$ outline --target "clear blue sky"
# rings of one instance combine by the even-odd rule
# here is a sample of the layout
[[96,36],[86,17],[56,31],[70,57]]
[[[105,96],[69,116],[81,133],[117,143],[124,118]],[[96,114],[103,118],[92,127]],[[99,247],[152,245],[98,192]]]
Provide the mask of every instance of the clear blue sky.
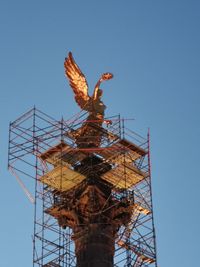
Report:
[[198,266],[200,229],[199,202],[200,179],[199,174],[200,98],[200,3],[196,0],[130,0],[124,1],[104,0],[98,1],[86,0],[82,1],[24,0],[0,0],[0,101],[1,115],[0,148],[1,165],[0,169],[1,185],[0,201],[1,205],[0,236],[0,266],[5,267],[26,267],[32,265],[32,245],[31,236],[33,228],[33,208],[13,177],[6,169],[7,163],[8,124],[34,105],[50,115],[59,119],[63,115],[66,119],[79,111],[74,101],[71,90],[64,76],[63,61],[70,50],[87,77],[91,90],[102,72],[111,71],[115,76],[113,80],[104,85],[104,101],[107,106],[107,114],[111,115],[121,113],[126,119],[134,116],[135,120],[127,126],[140,133],[145,134],[149,126],[151,130],[151,140],[154,213],[157,239],[158,262],[160,267],[181,267]]

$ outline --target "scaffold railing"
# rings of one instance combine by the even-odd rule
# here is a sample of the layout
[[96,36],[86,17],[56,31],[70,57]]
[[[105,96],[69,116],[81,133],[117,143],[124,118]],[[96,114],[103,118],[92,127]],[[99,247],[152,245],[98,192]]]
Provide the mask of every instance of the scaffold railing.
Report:
[[[116,230],[114,258],[114,267],[122,267],[157,266],[155,232],[153,218],[151,183],[149,143],[149,137],[145,138],[125,127],[125,120],[121,119],[119,115],[106,118],[101,127],[94,121],[87,121],[88,113],[82,112],[68,120],[57,120],[39,110],[34,107],[10,124],[9,137],[8,168],[16,178],[25,193],[34,206],[33,266],[48,267],[75,267],[77,263],[74,241],[74,234],[69,222],[62,221],[68,212],[61,207],[68,202],[72,205],[78,205],[72,203],[76,193],[82,190],[89,176],[98,174],[100,178],[98,182],[100,188],[106,185],[110,192],[99,211],[89,216],[98,216],[107,220],[106,216],[117,205],[120,215],[128,211],[131,217]],[[91,129],[91,135],[81,137],[77,140],[77,135],[81,136],[82,126],[85,122]],[[92,146],[97,132],[101,134],[100,147]],[[116,214],[112,219],[112,223],[116,225],[118,219]],[[91,146],[83,145],[90,139]]]

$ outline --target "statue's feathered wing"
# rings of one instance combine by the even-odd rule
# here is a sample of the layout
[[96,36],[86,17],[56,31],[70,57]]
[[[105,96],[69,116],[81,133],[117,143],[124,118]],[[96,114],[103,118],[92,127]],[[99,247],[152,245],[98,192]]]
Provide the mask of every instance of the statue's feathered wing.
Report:
[[88,85],[85,77],[78,66],[73,58],[72,54],[73,53],[69,52],[68,56],[65,60],[64,64],[65,68],[65,72],[69,80],[70,85],[72,88],[75,94],[75,99],[78,104],[81,108],[81,109],[88,110],[88,106],[90,98],[90,97],[88,94]]

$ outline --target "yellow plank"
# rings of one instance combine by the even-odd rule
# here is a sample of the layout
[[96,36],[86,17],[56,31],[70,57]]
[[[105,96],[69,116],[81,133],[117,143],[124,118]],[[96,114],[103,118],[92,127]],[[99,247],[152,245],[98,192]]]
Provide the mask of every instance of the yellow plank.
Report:
[[103,179],[109,182],[114,185],[114,187],[122,189],[130,188],[136,184],[144,179],[148,174],[145,173],[139,170],[132,166],[132,168],[128,168],[124,165],[121,165],[121,164],[109,171],[102,176]]
[[40,178],[40,181],[45,184],[49,185],[51,187],[60,191],[65,191],[70,189],[81,183],[86,177],[83,175],[70,169],[65,166],[58,166],[51,171],[46,174]]

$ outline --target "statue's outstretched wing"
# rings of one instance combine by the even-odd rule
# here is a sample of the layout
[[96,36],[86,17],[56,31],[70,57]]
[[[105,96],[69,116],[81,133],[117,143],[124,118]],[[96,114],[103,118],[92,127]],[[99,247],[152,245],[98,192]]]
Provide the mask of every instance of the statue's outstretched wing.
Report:
[[69,80],[70,85],[72,88],[75,94],[75,99],[79,106],[83,109],[88,110],[88,107],[87,107],[89,103],[90,97],[88,94],[88,85],[85,77],[76,63],[73,57],[71,52],[69,52],[68,56],[65,60],[64,64],[65,68],[65,72]]

